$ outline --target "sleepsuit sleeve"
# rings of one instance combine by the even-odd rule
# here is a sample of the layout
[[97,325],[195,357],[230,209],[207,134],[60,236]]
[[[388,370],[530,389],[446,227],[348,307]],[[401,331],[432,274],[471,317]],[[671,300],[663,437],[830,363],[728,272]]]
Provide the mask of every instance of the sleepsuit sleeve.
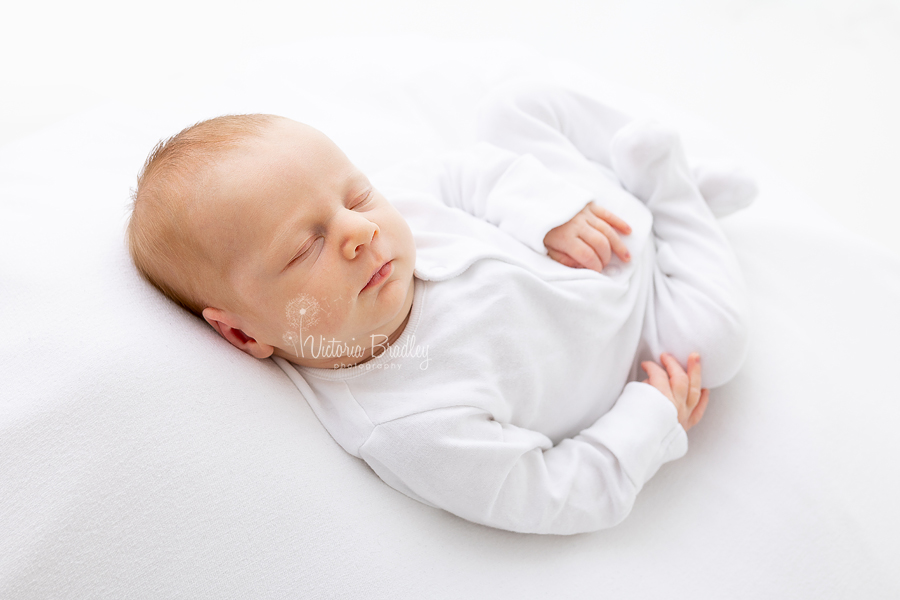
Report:
[[399,176],[395,173],[387,175],[389,185],[407,187],[425,192],[446,205],[460,210],[492,224],[537,252],[547,254],[542,240],[549,230],[568,221],[595,198],[591,192],[553,173],[532,155],[515,153],[486,142],[480,142],[466,149],[445,154],[436,159],[404,165]]
[[559,534],[574,534],[614,526],[627,516],[640,489],[662,464],[682,456],[687,450],[687,436],[679,424],[674,406],[657,390],[645,383],[628,383],[613,409],[580,433],[555,445],[543,434],[493,420],[486,411],[465,405],[431,410],[379,424],[359,450],[359,454],[385,482],[413,498],[448,511],[470,521],[517,532]]

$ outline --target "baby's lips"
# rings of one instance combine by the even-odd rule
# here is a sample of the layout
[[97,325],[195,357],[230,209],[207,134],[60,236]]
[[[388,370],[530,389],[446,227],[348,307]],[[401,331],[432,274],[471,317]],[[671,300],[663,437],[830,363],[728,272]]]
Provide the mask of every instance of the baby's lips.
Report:
[[375,272],[362,289],[360,293],[371,287],[377,286],[385,280],[389,276],[393,269],[390,261],[385,263]]

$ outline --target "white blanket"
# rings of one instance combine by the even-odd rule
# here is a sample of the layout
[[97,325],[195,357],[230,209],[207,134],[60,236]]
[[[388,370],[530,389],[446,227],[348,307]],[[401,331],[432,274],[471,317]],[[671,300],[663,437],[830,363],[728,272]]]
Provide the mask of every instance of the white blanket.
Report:
[[[900,280],[899,261],[833,224],[762,164],[732,148],[700,121],[578,71],[503,45],[431,43],[404,38],[392,44],[358,41],[285,48],[251,58],[225,87],[150,110],[110,104],[0,150],[0,313],[6,341],[0,353],[0,597],[382,598],[711,597],[889,598],[900,594],[900,516],[895,509],[900,485],[900,405],[894,375],[898,359]],[[760,177],[761,195],[753,207],[722,221],[745,271],[753,305],[753,341],[748,361],[736,380],[719,390],[702,423],[691,431],[689,455],[663,469],[644,489],[627,521],[611,530],[572,537],[519,535],[474,525],[396,493],[330,439],[290,380],[270,361],[259,362],[235,351],[204,324],[173,306],[136,275],[122,239],[129,187],[152,144],[193,121],[223,113],[273,112],[308,122],[329,134],[366,173],[400,160],[469,143],[475,104],[492,85],[522,73],[574,84],[638,114],[653,114],[683,131],[691,155],[737,159]]]

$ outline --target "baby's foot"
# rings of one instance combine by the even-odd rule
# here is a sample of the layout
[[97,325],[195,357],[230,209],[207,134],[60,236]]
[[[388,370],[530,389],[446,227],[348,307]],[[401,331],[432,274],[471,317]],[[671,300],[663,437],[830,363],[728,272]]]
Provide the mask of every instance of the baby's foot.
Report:
[[699,189],[714,215],[719,218],[729,215],[750,205],[758,194],[758,188],[754,179],[735,165],[702,163],[693,168],[693,175]]
[[671,183],[691,177],[677,133],[651,120],[641,120],[632,122],[617,132],[610,143],[610,151],[613,168],[620,181],[625,188],[645,203],[651,203],[656,192]]

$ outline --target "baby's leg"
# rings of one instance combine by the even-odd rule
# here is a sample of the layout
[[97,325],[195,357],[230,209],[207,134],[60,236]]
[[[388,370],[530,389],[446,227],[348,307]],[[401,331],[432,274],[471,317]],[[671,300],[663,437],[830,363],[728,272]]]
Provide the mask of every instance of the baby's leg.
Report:
[[736,258],[710,209],[703,200],[690,172],[680,141],[675,133],[652,122],[643,121],[630,124],[616,134],[610,146],[612,165],[623,186],[644,202],[653,214],[653,235],[657,250],[651,285],[652,292],[645,321],[639,360],[658,359],[661,352],[670,352],[684,365],[690,352],[700,352],[703,364],[703,385],[708,388],[722,385],[734,376],[743,361],[747,347],[746,304],[744,284]]
[[[602,195],[605,186],[598,182],[598,175],[615,180],[609,150],[612,139],[616,132],[632,121],[632,117],[585,95],[552,85],[529,82],[517,82],[496,88],[481,106],[478,123],[478,138],[520,154],[532,154],[551,170],[586,189]],[[725,216],[749,205],[757,194],[755,181],[734,165],[723,164],[699,164],[693,167],[692,175],[702,195],[716,216]]]
[[[647,204],[653,215],[653,235],[657,250],[639,360],[659,360],[660,352],[670,352],[684,365],[690,352],[700,352],[705,387],[718,387],[733,377],[742,363],[746,348],[745,293],[742,278],[734,254],[699,190],[676,135],[648,125],[629,125],[633,118],[590,97],[554,86],[529,83],[508,85],[494,92],[483,105],[479,122],[479,138],[519,153],[531,153],[550,169],[589,190],[604,191],[597,178],[609,177],[620,180],[624,187]],[[733,190],[726,179],[706,176],[724,193]]]
[[598,177],[615,180],[609,150],[611,140],[616,132],[633,119],[629,116],[602,104],[590,97],[555,86],[526,82],[505,85],[495,90],[480,107],[478,123],[478,138],[520,154],[532,154],[545,166],[555,173],[588,190],[602,190],[597,181]]

